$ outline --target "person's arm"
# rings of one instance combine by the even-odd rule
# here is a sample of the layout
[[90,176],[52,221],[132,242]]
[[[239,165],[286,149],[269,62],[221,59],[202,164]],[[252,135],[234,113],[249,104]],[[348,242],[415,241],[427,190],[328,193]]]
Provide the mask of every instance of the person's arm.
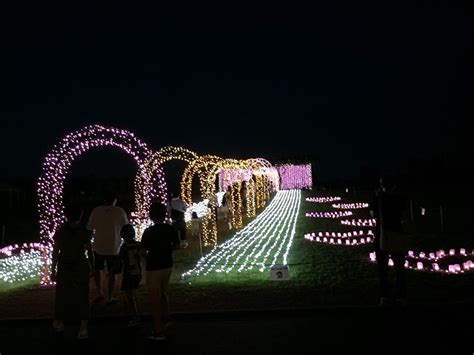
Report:
[[126,213],[122,208],[121,212],[122,212],[121,218],[122,228],[125,225],[129,224],[129,221]]
[[146,229],[142,235],[142,236],[140,244],[140,248],[143,252],[146,256],[146,254],[149,250],[149,240],[147,231]]
[[91,231],[93,234],[96,228],[96,209],[94,209],[91,214],[89,218],[89,220],[87,224],[87,230]]

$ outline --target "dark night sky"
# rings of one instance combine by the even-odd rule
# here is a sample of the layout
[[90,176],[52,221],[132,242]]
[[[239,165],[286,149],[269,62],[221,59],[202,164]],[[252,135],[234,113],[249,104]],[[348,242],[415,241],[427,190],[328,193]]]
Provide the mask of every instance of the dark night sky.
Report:
[[[355,1],[338,2],[327,1],[312,7],[245,7],[235,3],[234,7],[131,8],[118,6],[103,8],[32,7],[11,9],[2,23],[2,80],[0,151],[2,169],[0,176],[39,175],[41,159],[65,133],[91,123],[107,124],[132,130],[155,150],[166,145],[184,145],[198,152],[233,157],[267,157],[271,160],[290,155],[318,157],[321,176],[329,178],[357,176],[361,165],[392,167],[407,159],[445,154],[472,153],[472,132],[468,125],[473,116],[474,21],[472,8],[451,0],[436,5],[431,2],[385,2],[363,5]],[[78,169],[121,173],[123,168],[104,164],[102,159],[113,156],[109,162],[120,162],[120,153],[89,153]]]

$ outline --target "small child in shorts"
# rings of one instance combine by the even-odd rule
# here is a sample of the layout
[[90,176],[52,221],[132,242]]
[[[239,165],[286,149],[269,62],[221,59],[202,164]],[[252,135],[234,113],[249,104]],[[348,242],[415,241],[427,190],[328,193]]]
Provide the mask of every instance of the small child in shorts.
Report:
[[127,224],[122,227],[121,232],[121,236],[124,241],[121,247],[119,254],[120,259],[123,266],[122,270],[123,274],[121,289],[124,295],[126,313],[130,314],[131,318],[130,322],[128,324],[129,327],[140,324],[136,300],[135,293],[138,288],[142,278],[140,243],[135,240],[135,230],[131,224]]

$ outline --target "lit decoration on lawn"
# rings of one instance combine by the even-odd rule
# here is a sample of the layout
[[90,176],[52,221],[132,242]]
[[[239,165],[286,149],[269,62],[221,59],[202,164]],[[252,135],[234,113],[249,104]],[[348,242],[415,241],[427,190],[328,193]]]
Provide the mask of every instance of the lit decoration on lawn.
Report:
[[304,235],[304,238],[308,240],[320,243],[328,244],[332,244],[352,246],[373,243],[374,235],[372,230],[365,231],[359,230],[361,231],[345,232],[318,232],[308,233]]
[[307,217],[314,218],[318,218],[335,219],[345,217],[352,216],[353,212],[351,211],[340,211],[332,212],[328,211],[326,212],[308,212],[304,215]]
[[150,223],[148,214],[149,208],[152,202],[153,194],[151,193],[153,190],[153,185],[152,183],[155,172],[162,171],[162,164],[172,160],[180,160],[189,163],[198,158],[197,154],[185,148],[181,147],[168,146],[160,149],[148,157],[141,165],[135,179],[135,201],[137,213],[135,214],[136,236],[139,241],[144,230]]
[[241,272],[255,268],[262,272],[277,264],[287,265],[289,253],[295,233],[296,224],[300,206],[301,194],[300,190],[278,191],[273,199],[266,209],[244,228],[236,233],[231,239],[216,247],[209,253],[200,259],[194,268],[182,274],[183,278],[208,274],[212,272],[227,273],[234,271]]
[[[0,256],[4,255],[4,258],[0,258],[0,282],[4,282],[10,284],[28,281],[33,279],[37,280],[43,271],[44,265],[48,267],[52,264],[48,247],[38,243],[25,243],[22,245],[11,245],[0,249]],[[47,260],[42,260],[44,255]]]
[[[74,159],[92,148],[102,146],[113,146],[121,149],[131,156],[137,163],[140,168],[151,154],[146,144],[135,137],[132,133],[125,130],[97,125],[91,125],[67,135],[45,158],[41,175],[38,182],[38,187],[40,226],[41,241],[46,244],[51,242],[56,229],[64,222],[64,209],[62,197],[66,175],[68,170]],[[162,203],[166,204],[166,185],[161,168],[157,169],[152,176],[147,176],[142,185],[152,186],[146,190],[147,194],[142,200],[150,200],[157,197]],[[135,193],[140,194],[141,190]]]
[[[412,270],[443,273],[448,274],[461,274],[474,269],[474,264],[472,260],[468,260],[462,263],[448,264],[444,267],[440,266],[439,261],[448,257],[467,257],[466,250],[462,247],[457,255],[455,249],[450,249],[447,255],[443,249],[441,249],[435,252],[426,253],[422,251],[416,254],[412,250],[408,251],[406,258],[405,267]],[[372,262],[376,262],[376,252],[371,252],[368,257]],[[393,260],[390,266],[393,266]],[[472,254],[474,257],[474,249]]]
[[327,203],[339,201],[341,200],[341,197],[337,196],[331,196],[329,197],[310,197],[306,198],[307,203],[308,202],[317,203]]
[[358,220],[353,219],[351,220],[342,220],[339,222],[343,225],[351,226],[364,227],[372,227],[376,225],[376,220],[374,219],[356,219]]
[[350,203],[346,204],[342,203],[338,203],[336,204],[332,204],[332,207],[338,209],[357,209],[368,208],[370,204],[366,203]]
[[307,164],[305,165],[286,165],[276,166],[280,177],[280,189],[312,189],[312,179],[311,164]]

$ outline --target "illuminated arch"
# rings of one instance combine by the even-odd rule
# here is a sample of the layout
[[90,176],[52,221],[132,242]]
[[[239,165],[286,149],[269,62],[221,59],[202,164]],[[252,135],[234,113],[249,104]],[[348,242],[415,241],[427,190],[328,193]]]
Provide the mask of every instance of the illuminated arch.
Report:
[[200,175],[203,171],[207,170],[210,166],[214,165],[223,160],[223,158],[217,156],[211,155],[203,155],[205,156],[200,156],[196,159],[190,162],[184,171],[181,181],[181,197],[184,202],[188,204],[192,204],[192,183],[193,179],[196,174]]
[[[92,148],[103,146],[111,146],[119,148],[131,156],[140,168],[152,153],[145,143],[135,137],[133,133],[121,129],[96,125],[91,125],[69,134],[46,156],[38,183],[39,211],[39,219],[41,240],[45,244],[50,244],[53,236],[57,229],[64,221],[64,212],[63,197],[64,183],[68,170],[74,159]],[[145,184],[151,184],[152,188],[147,191],[147,198],[157,197],[162,203],[166,203],[166,184],[162,171],[159,167]],[[137,190],[138,194],[143,193]]]
[[146,160],[140,167],[140,169],[135,178],[135,201],[137,213],[136,212],[137,235],[140,237],[143,231],[142,229],[148,224],[148,213],[153,195],[148,192],[153,190],[153,186],[151,183],[153,174],[158,170],[161,170],[161,165],[167,161],[176,160],[181,160],[190,163],[198,158],[198,155],[192,151],[182,147],[166,146],[149,156]]

